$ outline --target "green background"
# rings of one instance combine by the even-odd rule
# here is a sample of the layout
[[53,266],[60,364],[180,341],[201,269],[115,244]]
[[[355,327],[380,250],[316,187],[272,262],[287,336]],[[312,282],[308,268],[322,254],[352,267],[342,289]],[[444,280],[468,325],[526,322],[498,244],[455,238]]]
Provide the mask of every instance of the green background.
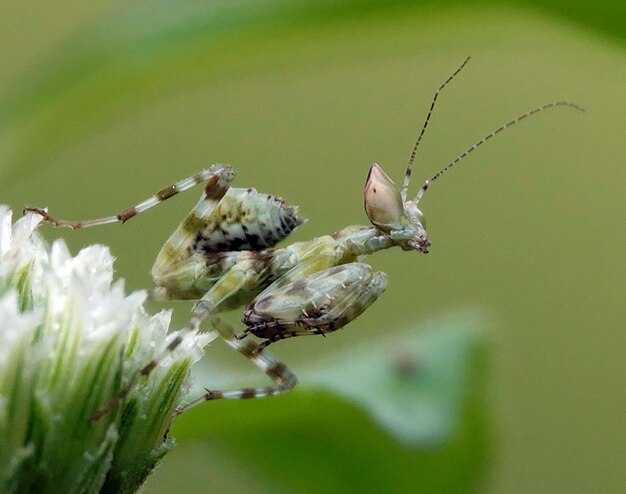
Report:
[[[417,159],[414,188],[479,138],[508,119],[539,104],[565,97],[587,108],[585,115],[561,108],[542,114],[499,136],[432,187],[422,202],[433,247],[428,256],[391,250],[369,258],[375,268],[389,273],[389,291],[350,328],[328,337],[283,342],[273,351],[301,374],[302,387],[288,396],[256,402],[210,404],[189,413],[172,430],[181,443],[147,484],[145,492],[381,492],[624,492],[626,440],[624,377],[626,266],[626,160],[626,19],[622,2],[429,2],[323,1],[311,6],[305,1],[137,2],[62,2],[4,2],[0,8],[0,200],[18,212],[24,204],[49,206],[52,213],[70,219],[112,214],[212,162],[231,162],[239,172],[235,184],[279,195],[298,205],[309,221],[293,235],[299,241],[364,221],[361,190],[370,163],[379,162],[398,182],[435,88],[470,54],[472,62],[442,95]],[[466,319],[488,332],[489,362],[474,367],[460,421],[453,440],[442,445],[406,445],[384,433],[358,403],[315,388],[320,362],[350,363],[355,347],[368,343],[374,356],[380,340],[412,329],[416,332],[469,309],[484,315]],[[129,289],[150,287],[149,269],[158,249],[200,193],[192,191],[126,224],[63,235],[74,250],[96,241],[110,246]],[[211,347],[200,385],[224,382],[249,368],[221,345]],[[176,325],[184,322],[190,305],[176,303]],[[49,239],[61,233],[46,229]]]

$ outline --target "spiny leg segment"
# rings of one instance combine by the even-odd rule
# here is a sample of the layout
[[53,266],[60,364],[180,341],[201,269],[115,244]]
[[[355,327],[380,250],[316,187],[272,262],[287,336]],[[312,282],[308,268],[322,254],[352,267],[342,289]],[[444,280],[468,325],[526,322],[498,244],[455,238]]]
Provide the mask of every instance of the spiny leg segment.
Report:
[[170,185],[164,188],[146,200],[132,207],[126,209],[115,215],[95,219],[80,221],[70,221],[56,218],[50,215],[45,209],[36,207],[26,206],[23,212],[33,212],[39,214],[48,222],[57,227],[65,227],[75,230],[119,222],[124,223],[131,218],[161,203],[179,193],[187,190],[198,184],[206,182],[205,188],[208,190],[216,184],[220,179],[225,181],[229,184],[233,180],[235,173],[233,169],[230,165],[216,164],[207,169],[202,170],[180,181]]

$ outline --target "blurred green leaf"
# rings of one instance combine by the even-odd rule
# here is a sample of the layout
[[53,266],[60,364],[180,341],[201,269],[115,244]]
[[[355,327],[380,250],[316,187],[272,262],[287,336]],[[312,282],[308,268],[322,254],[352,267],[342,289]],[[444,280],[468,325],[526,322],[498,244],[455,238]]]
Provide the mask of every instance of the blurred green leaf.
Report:
[[427,329],[415,327],[410,330],[398,331],[382,340],[367,341],[358,348],[351,348],[309,371],[302,374],[303,385],[307,387],[316,384],[345,397],[364,409],[395,438],[410,445],[423,445],[443,444],[455,434],[460,423],[464,398],[467,393],[477,393],[482,396],[487,378],[484,366],[484,321],[475,311],[452,315],[429,324]]
[[[282,492],[403,492],[454,493],[473,492],[484,473],[489,449],[483,402],[477,403],[467,396],[459,426],[453,438],[442,446],[423,448],[406,448],[390,438],[357,408],[345,401],[324,393],[301,390],[270,400],[240,403],[223,403],[199,408],[182,417],[172,431],[181,443],[182,450],[191,439],[197,445],[200,437],[205,437],[206,446],[239,464],[242,471],[260,472],[258,482],[283,486]],[[147,492],[165,492],[158,487],[178,476],[177,471],[168,469],[167,464],[155,473],[147,485]],[[200,477],[212,472],[211,476],[238,475],[234,472],[215,470],[208,461]],[[187,478],[182,481],[193,492],[203,492],[206,487],[191,481]],[[239,492],[226,488],[220,492]]]

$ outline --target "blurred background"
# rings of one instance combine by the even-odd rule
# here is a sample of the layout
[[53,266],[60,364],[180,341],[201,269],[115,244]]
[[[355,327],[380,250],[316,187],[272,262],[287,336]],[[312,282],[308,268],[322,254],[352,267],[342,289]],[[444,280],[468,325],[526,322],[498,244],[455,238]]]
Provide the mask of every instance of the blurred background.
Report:
[[[229,162],[237,168],[236,185],[276,194],[299,206],[309,221],[292,236],[303,241],[365,220],[361,192],[370,163],[378,162],[398,183],[434,91],[470,54],[473,60],[441,96],[416,160],[413,189],[488,132],[518,114],[551,100],[568,99],[588,109],[585,115],[563,107],[545,112],[496,137],[431,188],[422,202],[433,247],[429,256],[392,250],[370,257],[372,266],[389,274],[389,290],[362,316],[345,329],[326,338],[301,338],[277,344],[273,351],[300,375],[301,386],[289,395],[259,401],[206,404],[181,417],[172,430],[180,445],[147,482],[144,492],[354,492],[621,493],[626,489],[625,354],[626,343],[626,194],[626,18],[622,1],[472,1],[278,0],[92,2],[71,0],[18,2],[7,0],[0,7],[0,202],[9,204],[18,215],[24,204],[47,206],[57,216],[73,220],[113,214],[213,162]],[[74,251],[91,243],[106,243],[117,258],[116,270],[131,290],[150,287],[149,271],[156,252],[199,196],[200,190],[184,194],[126,224],[72,233],[42,228],[48,238],[63,236]],[[199,388],[265,383],[246,361],[216,342],[193,380]],[[152,310],[174,306],[176,327],[187,319],[190,303],[153,304]]]

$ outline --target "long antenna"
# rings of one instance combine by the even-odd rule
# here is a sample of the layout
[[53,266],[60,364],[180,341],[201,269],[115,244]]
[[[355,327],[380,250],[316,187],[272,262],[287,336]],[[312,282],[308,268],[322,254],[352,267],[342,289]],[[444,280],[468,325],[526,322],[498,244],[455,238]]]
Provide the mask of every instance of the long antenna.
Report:
[[425,182],[423,186],[418,191],[414,202],[417,204],[425,192],[433,182],[483,144],[500,132],[528,117],[547,109],[558,106],[567,106],[575,109],[584,112],[584,109],[575,104],[564,100],[552,102],[533,109],[519,116],[503,125],[490,133],[473,145]]
[[410,179],[417,149],[425,132],[432,114],[439,94],[454,77],[460,72],[470,59],[469,55],[462,64],[457,69],[436,91],[431,102],[430,108],[423,125],[421,131],[413,148],[410,156],[405,174],[403,185],[401,192],[401,196],[403,203],[406,199],[406,196],[410,181]]

